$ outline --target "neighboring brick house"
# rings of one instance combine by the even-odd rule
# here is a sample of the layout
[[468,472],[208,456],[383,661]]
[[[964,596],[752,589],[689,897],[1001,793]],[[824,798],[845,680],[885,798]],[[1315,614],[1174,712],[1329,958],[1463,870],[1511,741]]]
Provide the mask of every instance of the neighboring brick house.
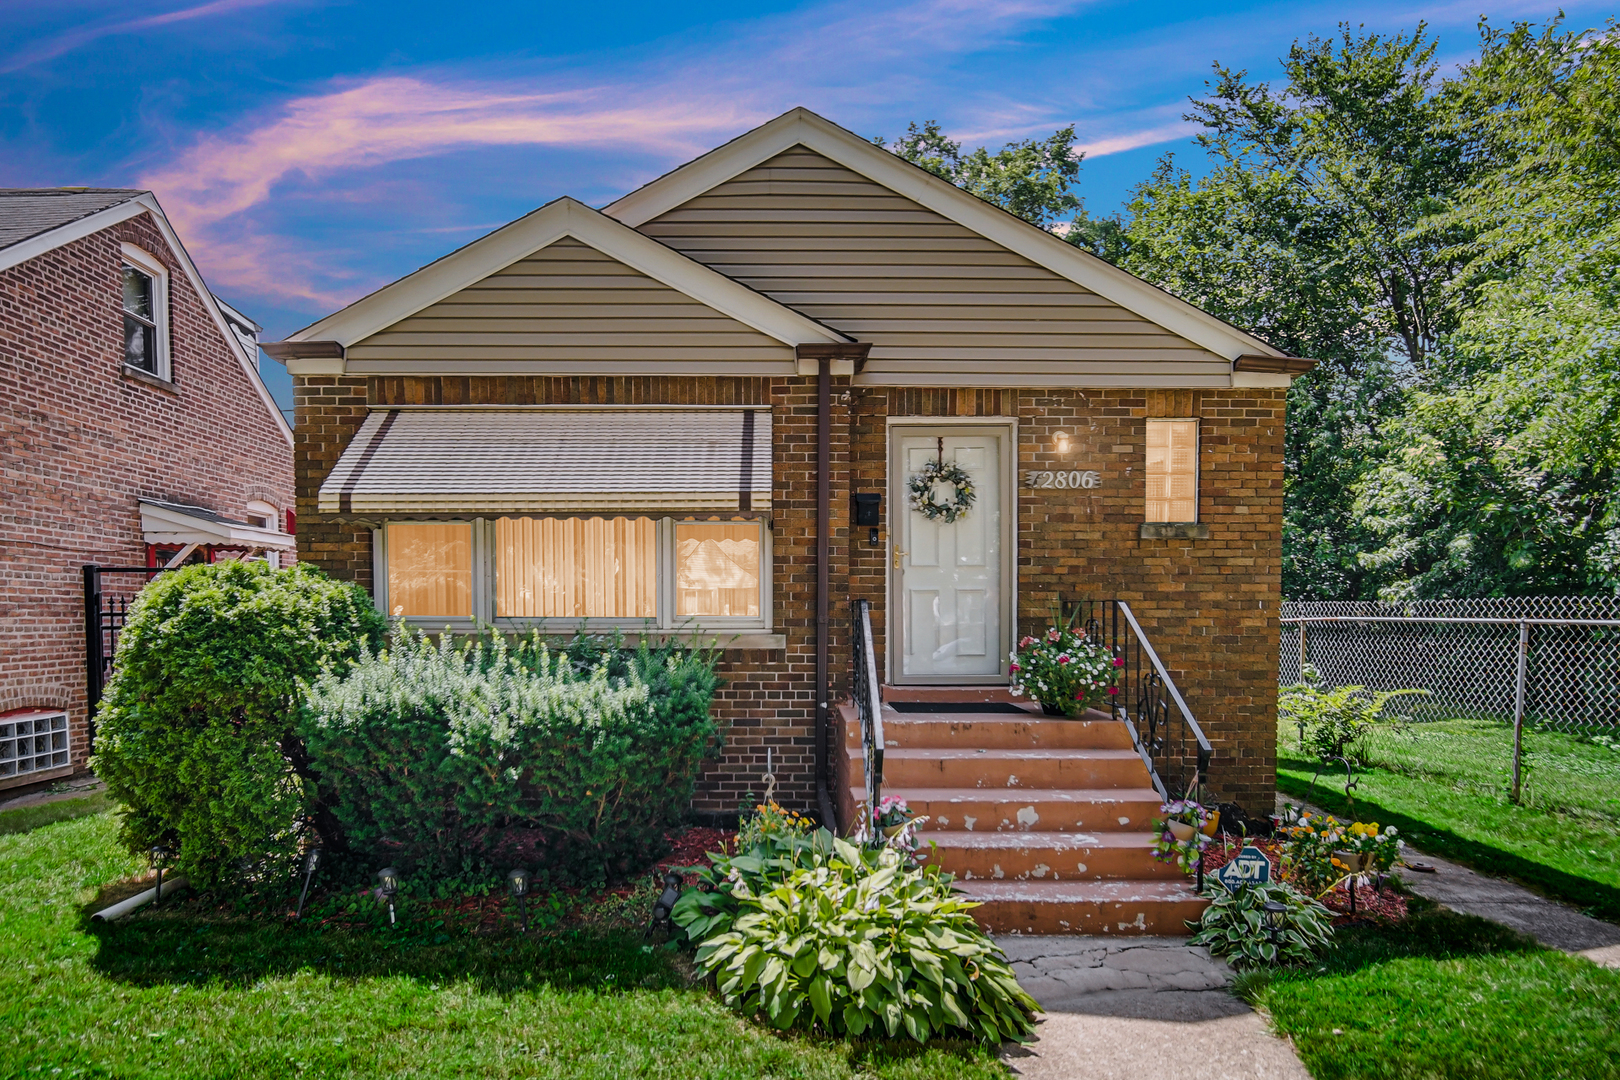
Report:
[[[851,602],[869,601],[874,660],[891,736],[888,789],[934,804],[943,850],[977,827],[1066,850],[1075,829],[1107,829],[1124,862],[1079,861],[1081,877],[1155,879],[1144,831],[1160,792],[1181,783],[1191,756],[1159,737],[1186,727],[1150,666],[1129,668],[1133,726],[1054,728],[1023,718],[1006,732],[1008,655],[1021,633],[1042,628],[1056,599],[1124,599],[1211,742],[1210,792],[1262,814],[1273,799],[1284,404],[1289,379],[1310,366],[803,110],[794,110],[597,211],[563,198],[267,348],[295,377],[300,556],[372,589],[381,607],[425,627],[572,630],[577,624],[681,636],[694,623],[726,644],[718,713],[729,726],[723,755],[700,779],[697,813],[732,814],[771,765],[782,801],[849,818],[866,758],[847,700],[866,635]],[[1091,892],[1066,882],[1052,897],[1002,897],[986,919],[1005,928],[1094,926],[1104,916],[1178,931],[1189,897],[1168,892],[1145,922],[1125,913],[1107,881]],[[908,505],[910,478],[947,459],[972,476],[978,502],[955,523],[929,519]],[[1039,879],[1056,865],[1023,848],[968,874]],[[1041,790],[1041,807],[960,809],[989,787]],[[1091,818],[1058,824],[1058,806],[1085,806]],[[1121,642],[1136,666],[1147,654],[1139,635]]]
[[[136,567],[269,553],[272,560],[294,556],[292,434],[258,374],[257,324],[211,296],[151,193],[132,189],[0,190],[0,539],[0,791],[54,780],[83,769],[90,743],[87,710],[85,564]],[[146,575],[126,574],[110,591],[137,589]]]

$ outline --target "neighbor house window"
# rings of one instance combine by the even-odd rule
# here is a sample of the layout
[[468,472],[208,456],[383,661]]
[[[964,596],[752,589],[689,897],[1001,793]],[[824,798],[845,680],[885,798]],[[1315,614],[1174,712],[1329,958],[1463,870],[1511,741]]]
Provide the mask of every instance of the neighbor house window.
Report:
[[255,500],[247,503],[245,518],[247,524],[260,529],[276,529],[279,525],[280,514],[277,508],[272,504]]
[[465,522],[434,523],[389,523],[386,528],[387,574],[387,604],[389,615],[416,618],[473,618],[473,524]]
[[1152,523],[1192,523],[1197,521],[1198,450],[1198,419],[1150,420],[1146,423],[1146,505],[1145,521]]
[[453,523],[393,522],[380,531],[379,580],[387,591],[379,597],[389,614],[418,619],[498,620],[498,624],[518,628],[545,620],[559,620],[570,629],[584,620],[622,626],[765,628],[769,623],[769,547],[766,526],[759,520],[700,521],[627,516],[507,517]]
[[126,243],[122,248],[123,359],[126,367],[165,379],[170,379],[167,304],[167,273],[163,265],[149,254]]

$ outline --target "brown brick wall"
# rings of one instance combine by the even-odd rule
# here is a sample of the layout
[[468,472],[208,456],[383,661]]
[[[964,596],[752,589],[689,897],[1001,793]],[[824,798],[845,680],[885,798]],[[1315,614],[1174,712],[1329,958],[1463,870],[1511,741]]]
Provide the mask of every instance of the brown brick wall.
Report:
[[[1274,789],[1277,622],[1279,612],[1284,390],[893,390],[856,388],[853,409],[856,487],[885,493],[883,548],[858,545],[851,550],[852,594],[872,599],[879,668],[884,662],[887,521],[893,512],[886,485],[885,416],[1004,416],[1018,419],[1018,483],[1024,470],[1097,470],[1102,483],[1094,490],[1018,488],[1018,612],[1021,633],[1044,627],[1054,598],[1117,598],[1128,601],[1215,749],[1210,783],[1221,798],[1239,801],[1249,813],[1268,812]],[[1143,540],[1145,423],[1147,417],[1200,418],[1199,519],[1211,529],[1208,540]],[[1054,446],[1059,429],[1071,436],[1069,454],[1059,457]]]
[[[885,416],[1005,416],[1019,419],[1019,468],[1096,469],[1103,482],[1095,491],[1018,490],[1019,618],[1024,627],[1042,621],[1053,595],[1128,599],[1216,748],[1212,782],[1218,792],[1257,814],[1271,798],[1275,724],[1276,621],[1279,601],[1283,390],[1105,391],[862,389],[836,378],[833,391],[831,617],[834,694],[847,685],[849,602],[854,595],[871,599],[880,666],[883,660],[888,519],[895,510],[887,496]],[[768,746],[773,749],[782,800],[801,809],[813,805],[815,438],[814,379],[522,378],[305,378],[298,379],[300,554],[344,576],[370,584],[370,524],[332,522],[315,513],[314,498],[321,479],[364,417],[364,404],[769,404],[773,411],[775,472],[772,518],[775,628],[789,639],[785,652],[727,652],[717,711],[729,728],[723,759],[706,770],[694,808],[701,812],[732,812],[745,791],[760,791]],[[1142,540],[1144,423],[1147,416],[1198,416],[1201,422],[1200,519],[1211,528],[1209,540]],[[882,547],[872,548],[847,528],[850,489],[884,492]],[[1074,437],[1067,458],[1056,457],[1052,435],[1060,428]]]
[[[292,506],[292,450],[156,227],[144,214],[0,272],[0,536],[0,711],[39,705],[69,710],[75,765],[81,764],[86,743],[84,634],[81,566],[86,563],[143,565],[145,561],[137,496],[196,504],[241,517],[251,499]],[[173,389],[155,387],[122,374],[121,242],[135,243],[168,266]]]

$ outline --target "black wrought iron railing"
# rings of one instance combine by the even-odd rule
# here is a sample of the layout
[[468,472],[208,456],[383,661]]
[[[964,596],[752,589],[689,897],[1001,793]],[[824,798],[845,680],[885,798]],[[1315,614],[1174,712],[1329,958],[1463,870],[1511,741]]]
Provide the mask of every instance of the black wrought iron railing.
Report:
[[1123,720],[1161,798],[1168,801],[1186,796],[1203,801],[1212,755],[1212,747],[1127,602],[1111,599],[1066,602],[1063,616],[1110,650],[1116,659],[1119,689],[1112,710],[1117,718]]
[[125,624],[136,594],[154,577],[164,572],[162,567],[120,567],[85,565],[83,569],[87,689],[90,739],[94,740],[94,717],[107,682],[111,675],[119,636]]
[[863,598],[854,601],[853,622],[855,631],[853,696],[860,722],[867,806],[860,811],[866,815],[861,832],[869,832],[872,827],[871,815],[880,802],[883,779],[883,755],[884,741],[881,698],[872,633],[869,602]]

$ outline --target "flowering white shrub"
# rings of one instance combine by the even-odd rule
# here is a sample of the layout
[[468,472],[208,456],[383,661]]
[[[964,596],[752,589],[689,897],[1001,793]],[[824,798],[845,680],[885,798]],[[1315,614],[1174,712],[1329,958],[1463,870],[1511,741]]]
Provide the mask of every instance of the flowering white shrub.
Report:
[[1115,680],[1117,670],[1124,662],[1079,630],[1052,626],[1041,637],[1027,636],[1019,640],[1018,649],[1010,655],[1011,692],[1015,695],[1032,697],[1049,710],[1073,716],[1112,699],[1118,692]]

